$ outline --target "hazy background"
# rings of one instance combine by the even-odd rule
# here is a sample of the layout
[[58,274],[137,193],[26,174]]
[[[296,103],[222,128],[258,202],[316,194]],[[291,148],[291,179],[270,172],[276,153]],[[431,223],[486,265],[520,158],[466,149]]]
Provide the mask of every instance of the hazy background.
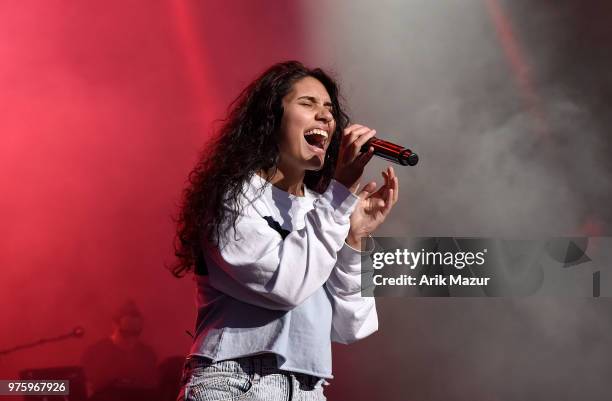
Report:
[[[213,125],[240,89],[271,63],[294,58],[329,69],[340,81],[353,120],[376,128],[380,136],[409,146],[422,157],[417,167],[397,168],[401,187],[399,204],[378,235],[417,236],[492,236],[516,238],[574,235],[609,235],[612,216],[610,205],[611,184],[612,70],[612,5],[608,2],[500,0],[428,1],[295,1],[291,2],[235,1],[112,1],[98,2],[34,1],[0,3],[0,136],[0,221],[1,315],[0,349],[71,331],[78,324],[86,329],[85,337],[0,356],[0,378],[14,378],[20,369],[77,364],[84,347],[109,333],[111,315],[127,297],[137,300],[146,318],[144,337],[163,358],[186,353],[195,316],[192,280],[175,280],[163,267],[172,260],[173,216],[185,179]],[[446,400],[606,400],[610,391],[612,307],[609,299],[378,299],[380,331],[355,345],[334,347],[334,384],[327,389],[329,399]],[[368,178],[377,178],[385,163],[377,159],[369,165]]]

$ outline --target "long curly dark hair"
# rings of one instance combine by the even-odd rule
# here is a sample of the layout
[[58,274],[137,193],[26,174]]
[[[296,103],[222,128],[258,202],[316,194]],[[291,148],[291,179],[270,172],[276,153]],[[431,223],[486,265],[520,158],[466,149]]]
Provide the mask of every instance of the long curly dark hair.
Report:
[[215,138],[201,154],[195,167],[188,176],[188,185],[184,190],[177,220],[177,231],[175,241],[176,264],[169,268],[177,278],[195,270],[196,274],[206,274],[203,256],[203,247],[205,239],[215,244],[222,235],[221,231],[228,223],[235,227],[236,218],[240,211],[239,198],[245,181],[251,179],[252,175],[261,170],[274,174],[279,154],[277,143],[277,134],[283,114],[282,100],[289,92],[296,81],[309,76],[317,79],[325,86],[332,103],[332,112],[336,125],[323,167],[317,171],[307,171],[303,182],[308,188],[320,193],[326,189],[333,175],[336,163],[341,135],[349,120],[340,102],[338,84],[320,68],[310,69],[295,60],[273,65],[244,89],[230,105],[228,115]]

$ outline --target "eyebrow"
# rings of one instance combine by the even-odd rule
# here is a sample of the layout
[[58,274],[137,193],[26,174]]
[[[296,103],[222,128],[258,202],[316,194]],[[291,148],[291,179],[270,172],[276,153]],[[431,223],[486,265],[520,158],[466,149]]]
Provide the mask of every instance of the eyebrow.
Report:
[[[304,95],[306,96],[302,96],[298,97],[298,100],[302,99],[306,99],[314,103],[319,103],[318,98],[312,96]],[[332,106],[334,105],[330,102],[332,101],[328,101],[324,103],[324,106]]]

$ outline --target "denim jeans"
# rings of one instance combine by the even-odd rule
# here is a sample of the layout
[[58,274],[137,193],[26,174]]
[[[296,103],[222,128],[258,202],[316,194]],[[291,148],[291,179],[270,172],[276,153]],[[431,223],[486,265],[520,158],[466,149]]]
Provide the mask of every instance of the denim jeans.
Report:
[[276,366],[276,357],[272,354],[259,355],[212,363],[209,359],[201,357],[191,357],[186,361],[182,379],[181,388],[177,401],[237,401],[241,400],[256,401],[326,401],[323,391],[323,385],[328,383],[323,379],[310,375],[279,370]]

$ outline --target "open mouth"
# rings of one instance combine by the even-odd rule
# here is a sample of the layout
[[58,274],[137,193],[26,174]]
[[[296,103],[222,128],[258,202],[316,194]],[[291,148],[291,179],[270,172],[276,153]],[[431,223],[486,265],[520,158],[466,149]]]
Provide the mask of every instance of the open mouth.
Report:
[[325,150],[325,146],[329,134],[325,130],[319,129],[310,129],[304,133],[304,137],[306,141],[310,146],[321,150]]

